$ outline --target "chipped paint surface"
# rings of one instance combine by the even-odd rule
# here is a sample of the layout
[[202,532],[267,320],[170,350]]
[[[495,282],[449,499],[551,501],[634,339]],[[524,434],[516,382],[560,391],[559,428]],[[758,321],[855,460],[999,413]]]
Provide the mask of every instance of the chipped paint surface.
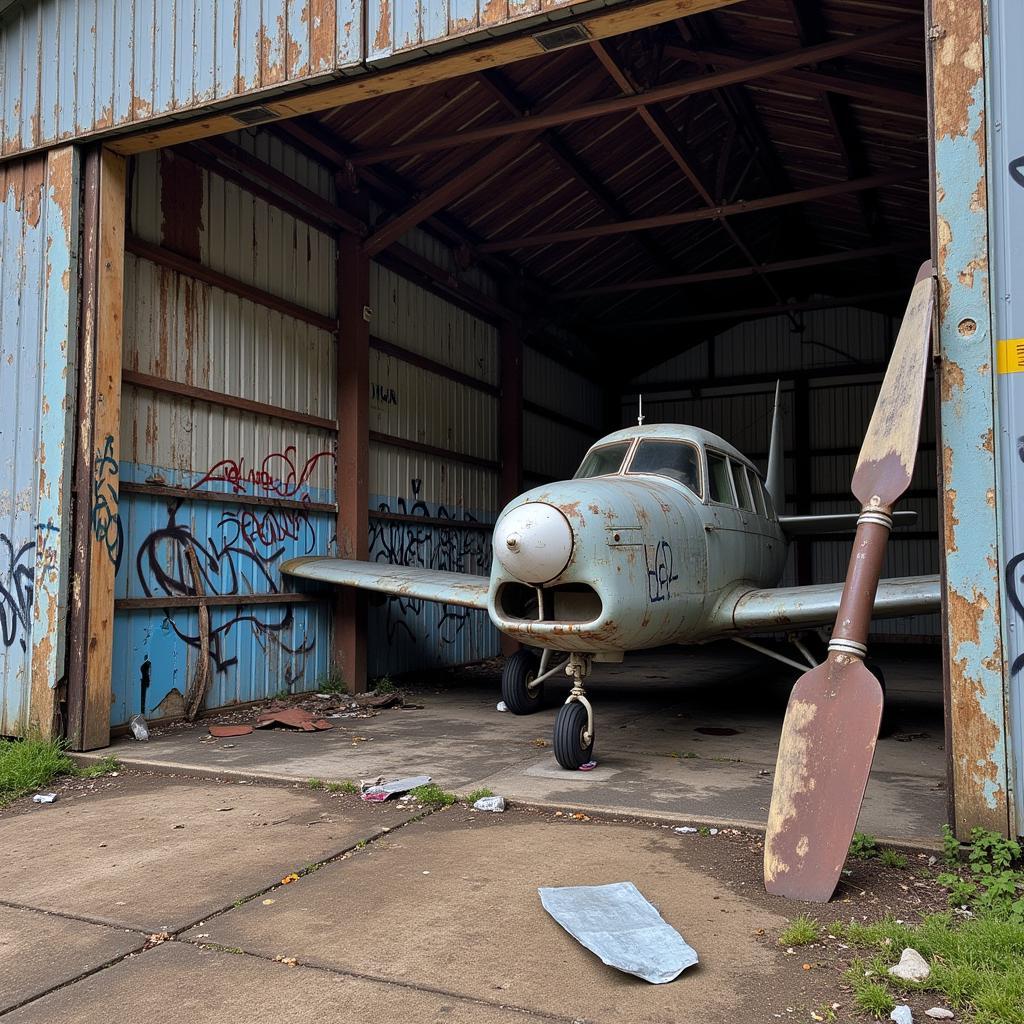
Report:
[[[1024,238],[1020,235],[1024,217],[1024,113],[1020,108],[1020,97],[1024,91],[1024,68],[1016,48],[1024,34],[1024,8],[1015,0],[992,0],[989,6],[991,22],[989,61],[989,137],[991,177],[987,187],[991,202],[992,302],[994,339],[996,343],[1024,338]],[[1008,692],[1007,733],[1011,754],[1014,832],[1024,835],[1024,556],[1024,459],[1024,372],[1002,372],[998,374],[997,401],[998,432],[995,437],[999,474],[995,499],[1001,518],[1001,575],[1003,583],[1003,636],[1006,647],[1004,662],[1005,684]]]
[[136,124],[244,95],[341,71],[351,72],[442,41],[491,31],[496,27],[533,17],[541,28],[557,21],[557,14],[580,0],[262,0],[178,0],[173,4],[144,3],[140,0],[99,0],[86,6],[59,0],[33,0],[0,16],[0,72],[15,68],[15,73],[0,73],[0,158],[75,138],[106,127]]
[[983,41],[981,0],[937,0],[933,5],[934,29],[936,216],[943,476],[953,780],[957,834],[963,836],[975,825],[1006,832],[1008,825],[1008,775],[1002,658],[996,513],[986,498],[995,485],[995,464],[989,439],[993,424],[992,336],[990,331],[986,186],[985,88],[982,45]]
[[21,734],[32,724],[49,734],[53,723],[53,691],[63,671],[64,618],[67,595],[71,448],[68,435],[74,421],[74,344],[68,333],[76,305],[78,213],[77,204],[78,163],[72,148],[0,166],[0,394],[17,397],[0,432],[4,442],[0,449],[0,734]]

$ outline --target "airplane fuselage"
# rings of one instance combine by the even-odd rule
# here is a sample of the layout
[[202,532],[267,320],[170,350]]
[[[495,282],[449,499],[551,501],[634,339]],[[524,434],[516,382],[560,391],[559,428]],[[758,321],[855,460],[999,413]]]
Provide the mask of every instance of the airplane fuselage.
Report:
[[[652,425],[619,431],[599,441],[588,454],[576,479],[534,488],[515,499],[503,511],[496,525],[488,608],[496,628],[530,646],[585,653],[630,651],[672,643],[698,643],[731,632],[731,608],[737,592],[776,585],[783,571],[787,542],[754,464],[721,438],[697,428],[674,425]],[[611,471],[588,475],[588,468]]]

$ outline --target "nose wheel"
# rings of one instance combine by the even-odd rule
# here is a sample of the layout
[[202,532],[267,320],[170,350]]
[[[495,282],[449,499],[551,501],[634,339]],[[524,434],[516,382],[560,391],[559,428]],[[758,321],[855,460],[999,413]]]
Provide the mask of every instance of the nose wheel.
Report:
[[555,758],[562,767],[574,771],[591,760],[594,743],[594,727],[592,707],[584,692],[583,680],[589,673],[591,665],[591,656],[572,654],[565,671],[573,678],[573,687],[565,704],[560,708],[555,721],[553,740]]

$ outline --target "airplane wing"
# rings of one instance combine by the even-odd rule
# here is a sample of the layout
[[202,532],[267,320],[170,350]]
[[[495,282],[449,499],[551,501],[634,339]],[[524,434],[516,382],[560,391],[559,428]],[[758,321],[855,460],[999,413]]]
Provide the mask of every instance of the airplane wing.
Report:
[[[746,632],[829,625],[835,621],[844,584],[840,582],[831,584],[752,590],[739,594],[732,609],[732,619],[736,632]],[[938,575],[881,580],[879,584],[872,618],[880,618],[937,612],[941,604],[941,585]]]
[[307,556],[287,560],[280,565],[284,574],[342,586],[349,586],[409,599],[419,599],[486,610],[489,585],[488,577],[371,561],[362,561],[316,556]]

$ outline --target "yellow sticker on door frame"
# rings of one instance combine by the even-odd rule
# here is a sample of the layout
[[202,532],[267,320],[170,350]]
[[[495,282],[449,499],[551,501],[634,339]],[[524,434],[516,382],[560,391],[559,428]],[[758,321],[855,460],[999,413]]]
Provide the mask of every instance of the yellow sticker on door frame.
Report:
[[997,340],[997,373],[1002,374],[1024,372],[1024,338]]

